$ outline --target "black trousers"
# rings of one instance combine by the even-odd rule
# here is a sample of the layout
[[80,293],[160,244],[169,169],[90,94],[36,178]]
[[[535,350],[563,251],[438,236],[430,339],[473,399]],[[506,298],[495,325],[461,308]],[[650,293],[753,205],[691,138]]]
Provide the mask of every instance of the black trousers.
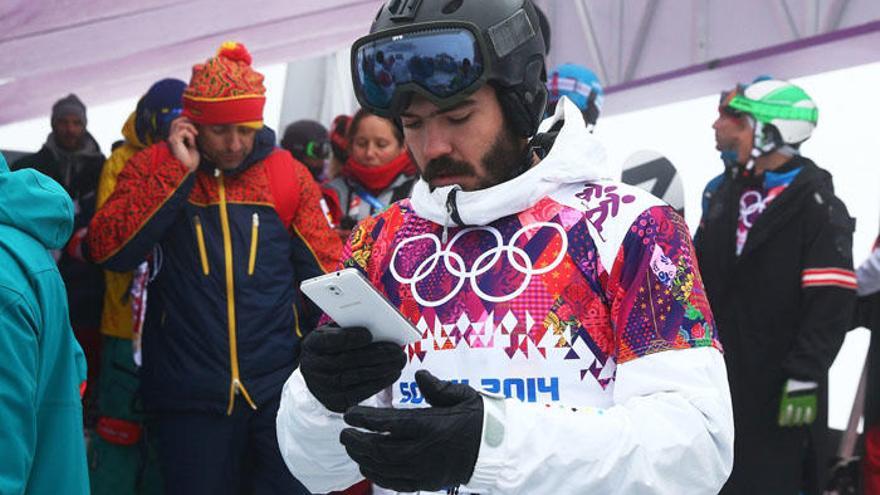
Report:
[[797,428],[777,428],[762,432],[736,432],[735,436],[733,472],[720,493],[724,495],[799,495],[806,484],[811,484],[804,478],[809,478],[808,470],[815,465],[812,459],[810,431],[805,427]]
[[292,476],[281,456],[277,441],[275,421],[280,397],[271,402],[263,405],[255,412],[242,399],[237,401],[232,415],[203,413],[163,413],[156,416],[159,450],[166,495],[251,495],[309,495],[308,490]]

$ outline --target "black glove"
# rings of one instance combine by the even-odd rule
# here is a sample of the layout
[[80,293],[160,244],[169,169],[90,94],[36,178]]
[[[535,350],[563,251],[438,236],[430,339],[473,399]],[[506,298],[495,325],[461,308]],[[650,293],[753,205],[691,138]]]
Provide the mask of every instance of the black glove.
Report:
[[372,335],[367,329],[360,327],[350,327],[342,328],[335,326],[322,326],[308,334],[302,342],[302,352],[300,358],[300,369],[306,384],[311,393],[330,411],[340,413],[379,392],[394,383],[399,377],[406,362],[406,356],[401,347],[394,343],[382,342],[372,343]]
[[467,483],[473,473],[481,442],[483,415],[482,397],[471,387],[440,380],[424,370],[419,370],[415,376],[420,392],[432,407],[416,409],[397,409],[356,406],[345,412],[344,421],[352,427],[364,428],[380,433],[369,433],[348,427],[341,432],[340,440],[353,460],[359,464],[361,474],[382,487],[403,492],[435,491]]

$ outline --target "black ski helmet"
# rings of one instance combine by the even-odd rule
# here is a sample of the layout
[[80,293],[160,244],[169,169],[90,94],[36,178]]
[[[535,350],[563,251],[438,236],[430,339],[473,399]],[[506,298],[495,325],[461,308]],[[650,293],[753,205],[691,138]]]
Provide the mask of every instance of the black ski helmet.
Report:
[[[492,84],[507,119],[519,136],[530,137],[534,135],[542,118],[547,99],[545,57],[545,47],[538,14],[531,0],[388,0],[380,9],[371,27],[370,34],[356,41],[352,47],[351,60],[355,92],[360,104],[375,114],[396,119],[408,104],[413,93],[420,93],[442,108],[448,108],[458,103],[487,83]],[[413,53],[418,44],[408,42],[407,37],[417,41],[458,29],[465,29],[473,38],[475,59],[442,52],[421,56]],[[451,75],[456,69],[474,77],[454,81],[467,86],[453,87],[446,81],[437,84],[435,71],[447,70]],[[384,104],[376,105],[377,98],[368,95],[372,88],[373,95],[378,93]],[[423,66],[427,63],[431,64],[427,71]],[[395,62],[401,65],[389,69]]]

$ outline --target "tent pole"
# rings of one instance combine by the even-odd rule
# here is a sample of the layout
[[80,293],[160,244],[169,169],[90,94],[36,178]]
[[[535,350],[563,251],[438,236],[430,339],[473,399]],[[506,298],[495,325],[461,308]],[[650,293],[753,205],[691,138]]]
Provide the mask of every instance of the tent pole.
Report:
[[639,65],[644,51],[644,46],[653,23],[659,2],[659,0],[650,0],[644,10],[636,33],[636,37],[621,83],[632,80]]
[[796,40],[801,38],[799,30],[796,24],[791,11],[786,0],[780,0],[778,2],[782,9],[789,27],[792,37]]
[[598,66],[599,74],[603,84],[608,85],[610,83],[602,54],[595,33],[587,7],[582,0],[575,0],[574,3],[581,23],[582,29],[587,38],[587,47],[592,57],[596,62]]
[[839,29],[842,21],[843,15],[850,2],[849,0],[835,0],[829,9],[829,13],[824,31],[825,32],[830,32]]

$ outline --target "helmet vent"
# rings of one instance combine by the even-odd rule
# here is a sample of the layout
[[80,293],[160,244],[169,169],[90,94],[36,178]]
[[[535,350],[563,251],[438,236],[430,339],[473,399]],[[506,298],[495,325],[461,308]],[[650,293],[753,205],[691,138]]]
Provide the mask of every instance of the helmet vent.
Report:
[[453,13],[457,11],[463,4],[463,0],[451,0],[442,8],[442,13],[448,15]]

